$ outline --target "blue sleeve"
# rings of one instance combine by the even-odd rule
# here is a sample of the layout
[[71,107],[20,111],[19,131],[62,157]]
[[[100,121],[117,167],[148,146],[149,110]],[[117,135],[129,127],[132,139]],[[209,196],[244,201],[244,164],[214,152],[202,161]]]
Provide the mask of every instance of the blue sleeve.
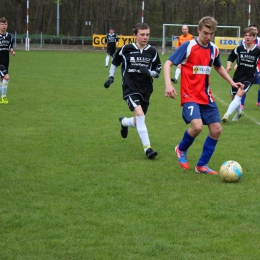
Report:
[[167,59],[169,60],[175,65],[177,66],[178,65],[187,57],[187,49],[190,43],[189,41],[188,41],[184,43]]
[[221,67],[222,65],[219,54],[218,54],[216,58],[214,60],[213,65],[217,67]]

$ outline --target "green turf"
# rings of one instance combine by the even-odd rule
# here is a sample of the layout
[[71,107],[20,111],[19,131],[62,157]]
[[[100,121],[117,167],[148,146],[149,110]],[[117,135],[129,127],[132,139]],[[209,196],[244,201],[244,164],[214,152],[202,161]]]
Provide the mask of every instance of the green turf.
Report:
[[[232,159],[238,161],[244,169],[244,175],[239,183],[223,183],[219,175],[215,176],[196,174],[193,168],[199,158],[204,140],[208,132],[206,126],[189,150],[190,169],[185,171],[178,165],[173,148],[180,140],[187,127],[182,120],[179,98],[171,100],[164,97],[163,72],[160,79],[154,81],[155,86],[146,120],[152,145],[158,152],[158,157],[151,161],[145,157],[137,132],[130,128],[127,140],[120,137],[118,117],[122,115],[131,116],[130,112],[122,99],[120,69],[116,73],[115,82],[108,90],[102,86],[109,75],[105,65],[105,52],[17,51],[16,57],[11,57],[9,86],[8,93],[9,105],[1,105],[1,140],[0,249],[0,259],[6,260],[79,259],[101,260],[144,259],[239,260],[258,259],[260,252],[259,155],[260,110],[254,105],[258,86],[254,85],[247,96],[245,116],[238,121],[223,125],[223,132],[209,166],[217,171],[224,161]],[[221,114],[225,112],[230,101],[228,84],[213,71],[211,83]],[[163,63],[168,54],[161,57]]]

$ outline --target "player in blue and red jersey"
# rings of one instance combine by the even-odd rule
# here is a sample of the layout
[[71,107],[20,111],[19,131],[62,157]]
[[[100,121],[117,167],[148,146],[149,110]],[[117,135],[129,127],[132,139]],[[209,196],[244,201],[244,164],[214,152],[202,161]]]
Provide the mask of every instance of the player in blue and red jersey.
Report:
[[218,73],[235,88],[243,87],[242,83],[235,83],[221,64],[219,54],[219,50],[215,44],[211,42],[217,27],[217,21],[213,18],[208,16],[203,18],[199,21],[198,28],[198,38],[187,42],[181,45],[169,58],[165,63],[164,68],[164,75],[166,88],[165,91],[165,96],[174,99],[177,93],[171,82],[170,71],[172,66],[182,64],[181,77],[181,104],[183,107],[182,116],[186,124],[190,124],[190,128],[185,132],[181,141],[175,148],[175,150],[180,166],[185,169],[189,169],[189,164],[187,158],[187,151],[202,130],[203,125],[207,125],[209,129],[209,134],[204,143],[202,153],[195,168],[196,172],[208,174],[217,174],[217,172],[209,168],[207,165],[214,152],[216,145],[222,130],[219,111],[210,88],[210,73],[213,65]]

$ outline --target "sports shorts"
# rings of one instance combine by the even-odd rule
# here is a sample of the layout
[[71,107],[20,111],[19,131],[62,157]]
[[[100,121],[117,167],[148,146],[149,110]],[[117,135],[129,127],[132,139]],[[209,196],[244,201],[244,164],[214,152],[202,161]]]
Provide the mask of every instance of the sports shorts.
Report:
[[116,48],[108,47],[106,51],[107,55],[113,56],[115,54],[116,50]]
[[8,74],[8,68],[7,68],[3,65],[0,64],[0,78],[1,78]]
[[215,102],[208,104],[204,105],[195,103],[196,102],[189,102],[183,104],[182,117],[186,124],[189,124],[192,120],[197,119],[201,119],[203,123],[203,125],[207,125],[218,122],[221,122],[219,111],[216,103]]
[[255,77],[254,85],[255,84],[260,84],[260,72],[256,72]]
[[144,113],[145,114],[146,114],[149,106],[149,101],[144,101],[141,96],[142,95],[137,94],[133,94],[133,95],[126,96],[124,99],[126,102],[128,106],[131,111],[135,111],[134,110],[135,107],[140,105],[141,106]]
[[[241,82],[244,84],[244,91],[247,93],[252,85],[252,83],[248,81]],[[238,90],[238,89],[231,86],[230,90],[230,94],[232,95],[236,95],[236,94]]]

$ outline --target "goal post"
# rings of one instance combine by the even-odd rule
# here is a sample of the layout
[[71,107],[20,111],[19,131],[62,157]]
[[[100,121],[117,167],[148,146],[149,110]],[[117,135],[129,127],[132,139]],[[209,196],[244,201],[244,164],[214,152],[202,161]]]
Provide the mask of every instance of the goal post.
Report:
[[[182,27],[183,25],[187,25],[189,27],[198,27],[198,24],[194,25],[193,23],[192,25],[186,24],[163,24],[163,31],[162,35],[163,33],[162,44],[162,56],[165,52],[166,40],[166,28],[167,26],[174,27],[174,26],[177,27]],[[226,28],[228,29],[233,28],[231,29],[236,29],[237,33],[237,38],[240,38],[240,34],[241,28],[240,26],[231,26],[225,25],[227,26],[219,25],[218,24],[217,28]]]

